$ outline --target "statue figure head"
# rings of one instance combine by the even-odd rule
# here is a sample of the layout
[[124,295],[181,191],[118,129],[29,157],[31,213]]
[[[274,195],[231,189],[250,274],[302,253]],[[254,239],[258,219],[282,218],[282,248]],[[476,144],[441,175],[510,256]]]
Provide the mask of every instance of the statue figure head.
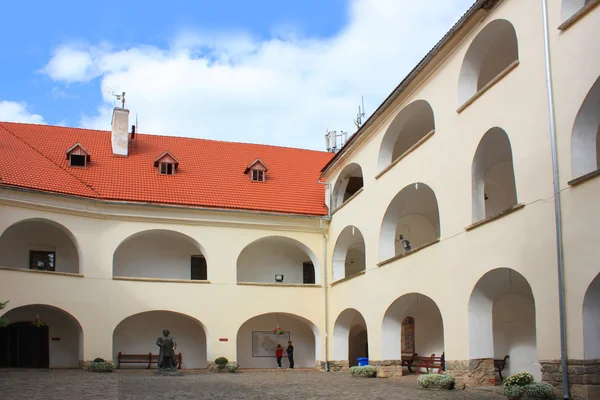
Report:
[[166,336],[168,336],[170,333],[169,329],[164,329],[163,331],[163,335]]

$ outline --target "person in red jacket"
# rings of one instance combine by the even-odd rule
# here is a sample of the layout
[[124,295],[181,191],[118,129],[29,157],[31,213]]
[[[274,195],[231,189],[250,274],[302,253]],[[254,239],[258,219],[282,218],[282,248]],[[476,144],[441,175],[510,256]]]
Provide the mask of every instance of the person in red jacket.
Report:
[[278,344],[276,350],[276,355],[278,367],[278,369],[281,369],[281,362],[283,355],[283,349],[281,345],[282,344]]

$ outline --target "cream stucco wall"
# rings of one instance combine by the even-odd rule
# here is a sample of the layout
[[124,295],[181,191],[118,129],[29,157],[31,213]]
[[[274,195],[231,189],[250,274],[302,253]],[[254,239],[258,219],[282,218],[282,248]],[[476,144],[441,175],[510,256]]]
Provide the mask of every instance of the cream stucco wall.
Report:
[[[325,360],[325,332],[329,332],[329,360],[353,358],[361,350],[359,341],[348,340],[367,327],[369,357],[374,361],[397,356],[397,343],[387,345],[386,312],[402,296],[417,293],[431,299],[424,317],[406,305],[421,326],[443,328],[443,338],[436,333],[414,339],[424,352],[445,352],[446,360],[467,360],[474,357],[499,357],[508,352],[514,361],[509,370],[527,370],[539,376],[539,360],[560,359],[558,288],[553,195],[553,183],[540,2],[505,0],[492,10],[479,12],[370,126],[322,176],[333,188],[360,165],[365,187],[323,223],[327,238],[327,259],[323,260],[323,240],[318,218],[100,203],[0,189],[0,233],[20,221],[34,218],[47,219],[64,226],[73,236],[78,251],[80,276],[0,270],[0,293],[11,301],[7,310],[30,304],[46,304],[63,309],[79,321],[83,330],[83,360],[114,357],[113,331],[126,318],[147,311],[168,311],[184,314],[200,322],[206,335],[206,360],[222,356],[254,366],[268,366],[247,358],[249,332],[272,323],[253,318],[270,312],[298,316],[290,323],[300,332],[302,354],[310,353],[310,333],[316,331],[315,360]],[[560,1],[549,1],[550,46],[555,104],[563,227],[568,358],[584,359],[584,294],[600,271],[598,238],[600,181],[597,177],[572,186],[572,131],[579,108],[600,74],[600,55],[592,38],[600,37],[600,7],[596,7],[564,31],[557,28],[562,22]],[[156,230],[174,231],[194,241],[207,259],[209,283],[113,280],[113,259],[116,249],[134,234]],[[508,20],[517,35],[519,63],[465,108],[458,82],[466,53],[479,33],[493,20]],[[476,152],[486,132],[495,127],[504,130],[510,142],[515,185],[506,193],[522,207],[477,227],[469,226],[482,218],[481,203],[474,202],[473,169]],[[473,294],[480,280],[497,269],[512,270],[530,288],[529,297],[509,293],[484,304],[487,311],[481,317],[492,330],[477,336],[470,328],[470,320],[477,309]],[[422,143],[381,174],[395,153],[387,130],[410,116],[396,118],[406,107],[422,99],[432,108],[434,121],[413,121],[407,126],[422,129],[410,142],[432,125],[436,128]],[[432,221],[431,212],[422,210],[384,224],[387,209],[403,188],[411,188],[410,196],[430,188],[437,202],[439,229]],[[340,265],[347,259],[334,251],[337,242],[350,246],[354,239],[337,240],[353,225],[364,240],[364,273],[329,287],[330,283],[349,273]],[[397,244],[388,242],[382,252],[382,225],[399,234],[405,225],[417,226],[415,244],[439,237],[439,242],[399,258]],[[240,281],[272,282],[274,273],[285,273],[285,283],[298,283],[305,255],[315,263],[316,285],[243,285]],[[0,259],[13,267],[11,249],[26,248],[25,239],[0,246]],[[162,275],[161,263],[151,263],[150,271],[140,276],[160,278],[184,278],[184,272]],[[510,182],[510,174],[491,168],[488,172],[496,183]],[[504,209],[499,193],[490,189],[490,209]],[[329,314],[325,322],[323,267],[326,263]],[[141,271],[142,258],[128,257],[126,267]],[[182,271],[186,270],[190,249],[180,261]],[[430,314],[439,309],[442,326]],[[587,338],[596,320],[585,327]],[[487,59],[505,59],[506,52]],[[304,318],[311,323],[294,326]],[[595,309],[585,311],[595,319]],[[498,157],[506,165],[508,157]]]
[[[206,356],[181,348],[186,368],[202,366],[222,355],[235,361],[237,333],[240,326],[252,317],[271,312],[284,312],[304,318],[322,332],[324,323],[323,289],[317,285],[303,286],[280,285],[252,286],[237,284],[237,258],[248,245],[262,238],[283,237],[301,244],[313,255],[322,255],[322,236],[317,218],[264,216],[245,213],[214,212],[134,206],[111,206],[57,196],[37,195],[1,189],[0,233],[23,219],[35,218],[53,221],[65,227],[75,238],[81,261],[81,275],[57,274],[5,268],[0,271],[0,293],[9,300],[7,311],[31,304],[47,304],[71,314],[80,323],[83,333],[82,360],[92,360],[97,357],[112,359],[120,347],[137,351],[153,349],[159,325],[150,327],[140,334],[140,344],[121,343],[117,337],[113,348],[113,333],[118,325],[129,317],[149,311],[164,311],[182,314],[199,322],[206,330]],[[130,237],[141,232],[155,232],[159,230],[178,232],[161,237],[170,241],[179,235],[181,241],[170,244],[181,247],[184,258],[170,246],[161,249],[151,245],[157,238],[149,234],[150,241],[138,249],[129,249],[121,265],[138,272],[125,275],[185,280],[113,280],[113,255],[128,247],[119,247]],[[189,248],[189,239],[198,243],[207,259],[209,283],[187,281],[169,269],[179,263],[189,275],[189,253],[196,250]],[[189,337],[183,325],[159,326],[170,328],[175,337]],[[318,282],[322,257],[313,256]],[[266,258],[279,249],[264,247]],[[321,355],[323,343],[321,338],[316,345]],[[152,251],[162,259],[153,261]],[[144,271],[147,262],[150,268]]]
[[[531,355],[534,360],[560,359],[558,292],[551,157],[540,2],[506,0],[494,9],[460,40],[451,52],[442,52],[437,61],[418,78],[362,133],[362,137],[324,173],[327,181],[333,181],[347,163],[356,163],[362,167],[364,179],[363,191],[334,214],[330,227],[329,255],[336,239],[346,226],[353,225],[363,233],[366,245],[366,274],[331,288],[330,326],[344,309],[352,307],[363,313],[368,327],[371,359],[387,358],[382,339],[382,314],[396,299],[408,293],[417,292],[430,297],[440,309],[444,322],[444,349],[448,360],[470,359],[469,342],[477,339],[469,335],[469,299],[477,281],[487,272],[500,267],[510,268],[523,275],[531,287],[535,301],[535,326],[543,328]],[[579,106],[600,74],[600,56],[590,38],[599,36],[600,9],[594,9],[567,30],[559,31],[561,4],[550,1],[550,36],[558,134],[561,197],[563,209],[568,350],[570,358],[583,358],[582,317],[583,294],[600,269],[594,260],[598,260],[597,231],[599,214],[596,199],[600,185],[596,179],[577,186],[569,186],[571,129]],[[384,258],[377,251],[385,211],[400,189],[421,181],[433,189],[439,205],[441,236],[439,242],[409,256],[378,266]],[[492,127],[500,127],[509,137],[512,152],[517,202],[526,207],[471,230],[464,229],[472,223],[472,164],[476,150],[485,133]],[[474,38],[489,22],[502,18],[513,25],[518,39],[519,64],[463,110],[457,113],[457,89],[463,59]],[[388,128],[398,114],[417,100],[425,100],[432,106],[435,120],[435,133],[386,172],[378,177],[381,145]],[[515,324],[526,331],[533,313],[525,308],[506,324]],[[539,365],[525,365],[528,361],[515,360],[515,367],[539,374]],[[365,291],[378,294],[367,301],[354,293]],[[495,314],[499,319],[504,305],[500,302]],[[496,339],[499,348],[503,339],[500,330]]]

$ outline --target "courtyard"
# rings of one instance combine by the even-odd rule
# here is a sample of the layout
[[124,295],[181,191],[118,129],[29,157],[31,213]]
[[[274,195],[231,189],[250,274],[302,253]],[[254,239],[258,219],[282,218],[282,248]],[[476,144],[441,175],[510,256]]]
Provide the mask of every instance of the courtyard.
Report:
[[117,371],[111,374],[92,373],[79,370],[46,369],[48,370],[0,370],[0,397],[5,400],[27,399],[31,400],[42,399],[48,400],[59,399],[150,399],[154,400],[167,399],[253,399],[342,399],[346,400],[361,399],[474,399],[487,400],[505,398],[495,392],[474,389],[466,390],[444,391],[423,390],[418,388],[414,375],[399,378],[381,379],[353,378],[347,373],[328,373],[312,371],[240,372],[235,374],[216,374],[188,372],[175,377],[154,376],[152,371],[142,370]]

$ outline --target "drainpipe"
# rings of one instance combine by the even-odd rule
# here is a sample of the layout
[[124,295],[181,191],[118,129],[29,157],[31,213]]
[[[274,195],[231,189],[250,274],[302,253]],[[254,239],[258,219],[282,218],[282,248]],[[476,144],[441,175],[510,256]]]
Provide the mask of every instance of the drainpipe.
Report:
[[[325,369],[328,373],[330,371],[329,362],[329,331],[328,320],[329,316],[328,301],[328,292],[327,269],[327,237],[324,231],[323,226],[323,220],[326,218],[321,218],[319,221],[319,225],[323,238],[323,276],[324,298],[325,329]],[[331,212],[331,190],[329,190],[330,203],[328,209],[328,218],[330,218]],[[327,189],[330,189],[330,185],[326,182],[322,182],[318,178],[317,183],[327,185]]]
[[557,154],[557,145],[552,81],[551,77],[548,21],[547,0],[542,0],[542,9],[544,44],[545,68],[548,102],[549,120],[551,143],[553,175],[554,203],[556,234],[557,257],[558,271],[558,284],[559,306],[561,359],[563,391],[564,399],[569,399],[568,370],[567,359],[566,336],[565,306],[564,291],[564,270],[563,259],[562,226],[558,165]]

